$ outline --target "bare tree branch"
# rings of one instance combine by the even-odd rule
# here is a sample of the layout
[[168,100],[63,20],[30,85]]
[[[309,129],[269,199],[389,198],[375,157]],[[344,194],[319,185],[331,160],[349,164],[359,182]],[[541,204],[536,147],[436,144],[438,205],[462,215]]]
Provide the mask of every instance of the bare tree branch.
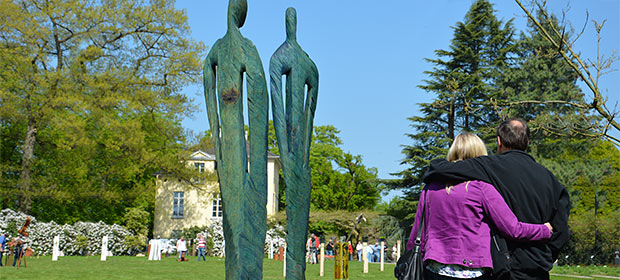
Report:
[[[574,52],[572,43],[568,43],[564,37],[564,34],[556,29],[553,24],[549,24],[549,31],[544,27],[529,10],[524,7],[520,0],[515,0],[528,17],[536,26],[546,40],[552,44],[559,52],[568,64],[588,87],[592,93],[592,102],[588,105],[588,109],[596,111],[607,122],[606,126],[610,126],[620,132],[620,124],[615,120],[617,112],[608,110],[606,104],[606,100],[601,93],[598,87],[598,78],[605,72],[602,66],[610,66],[618,58],[613,56],[608,59],[603,61],[601,57],[597,57],[597,63],[595,63],[597,72],[596,78],[594,78],[589,70],[588,64],[584,63],[580,56]],[[545,19],[551,20],[544,7],[544,3],[534,1]],[[620,147],[620,141],[616,138],[609,135],[605,129],[604,137],[612,141]],[[600,42],[600,34],[603,24],[600,25],[596,24],[596,30],[599,37],[599,41],[597,41],[597,47]],[[557,42],[550,34],[551,33],[558,37],[562,41]]]

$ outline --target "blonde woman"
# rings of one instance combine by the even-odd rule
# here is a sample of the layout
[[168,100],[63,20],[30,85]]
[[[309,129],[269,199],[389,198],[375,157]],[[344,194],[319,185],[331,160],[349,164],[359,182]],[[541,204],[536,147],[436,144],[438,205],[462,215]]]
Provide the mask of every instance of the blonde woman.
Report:
[[[423,208],[425,210],[422,229],[421,246],[425,268],[425,279],[490,279],[493,265],[490,250],[491,241],[490,228],[490,223],[494,224],[499,231],[508,238],[516,240],[538,242],[550,239],[552,232],[550,223],[540,224],[531,224],[519,222],[496,189],[490,184],[479,181],[467,181],[452,185],[447,185],[440,183],[431,183],[427,185],[421,195],[415,220],[407,246],[408,251],[412,248],[416,237]],[[480,138],[472,134],[464,133],[457,136],[448,152],[447,161],[457,161],[487,155],[486,147]]]

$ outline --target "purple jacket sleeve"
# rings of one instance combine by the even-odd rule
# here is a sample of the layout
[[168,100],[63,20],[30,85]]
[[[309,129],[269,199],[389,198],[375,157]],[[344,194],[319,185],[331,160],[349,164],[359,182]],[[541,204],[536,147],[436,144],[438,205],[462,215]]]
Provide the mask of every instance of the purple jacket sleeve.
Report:
[[533,241],[546,240],[551,237],[551,233],[545,224],[532,224],[519,222],[518,220],[496,189],[492,185],[488,185],[481,193],[482,197],[482,206],[485,213],[496,226],[500,233],[511,239],[523,241]]
[[[426,191],[423,191],[419,199],[415,220],[410,233],[409,239],[406,246],[407,250],[409,250],[413,249],[415,240],[417,236],[420,221],[422,213],[422,210],[424,206],[424,192]],[[422,241],[424,240],[422,237]],[[423,248],[423,246],[420,247]]]

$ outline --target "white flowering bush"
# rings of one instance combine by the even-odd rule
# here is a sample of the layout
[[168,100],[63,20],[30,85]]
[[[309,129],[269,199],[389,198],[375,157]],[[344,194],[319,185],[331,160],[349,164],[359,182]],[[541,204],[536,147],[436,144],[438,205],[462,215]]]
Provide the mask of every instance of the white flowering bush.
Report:
[[[59,249],[66,255],[96,255],[101,253],[101,244],[103,236],[108,236],[108,249],[114,255],[121,255],[130,254],[140,249],[135,247],[128,246],[124,241],[128,236],[132,236],[131,232],[119,225],[109,225],[102,222],[95,223],[89,222],[77,222],[72,225],[59,225],[53,221],[47,223],[37,222],[35,218],[31,216],[31,224],[27,231],[30,237],[24,238],[28,245],[34,250],[35,254],[42,255],[52,254],[53,238],[58,235],[59,237]],[[3,209],[0,213],[0,232],[14,232],[21,227],[28,215],[8,209]],[[17,229],[9,228],[16,225]]]
[[[204,237],[207,242],[207,247],[213,247],[208,249],[206,253],[210,256],[220,256],[224,251],[224,243],[223,226],[221,220],[215,220],[203,231],[199,233]],[[193,244],[198,244],[198,239],[196,238],[192,241],[196,242]]]
[[273,247],[272,250],[274,250],[274,254],[278,249],[279,248],[284,246],[286,242],[285,235],[286,235],[284,227],[278,224],[277,224],[272,228],[268,230],[267,231],[265,241],[265,254],[267,254],[268,255],[270,247],[273,243]]

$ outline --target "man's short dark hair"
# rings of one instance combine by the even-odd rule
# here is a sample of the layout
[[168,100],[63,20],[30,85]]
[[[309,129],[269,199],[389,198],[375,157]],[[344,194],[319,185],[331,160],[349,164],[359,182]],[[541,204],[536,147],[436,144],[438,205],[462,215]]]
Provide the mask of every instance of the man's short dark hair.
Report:
[[529,142],[530,130],[526,123],[523,119],[519,118],[510,118],[505,120],[498,126],[497,131],[497,136],[499,136],[501,143],[506,147],[512,149],[524,151],[527,149]]

